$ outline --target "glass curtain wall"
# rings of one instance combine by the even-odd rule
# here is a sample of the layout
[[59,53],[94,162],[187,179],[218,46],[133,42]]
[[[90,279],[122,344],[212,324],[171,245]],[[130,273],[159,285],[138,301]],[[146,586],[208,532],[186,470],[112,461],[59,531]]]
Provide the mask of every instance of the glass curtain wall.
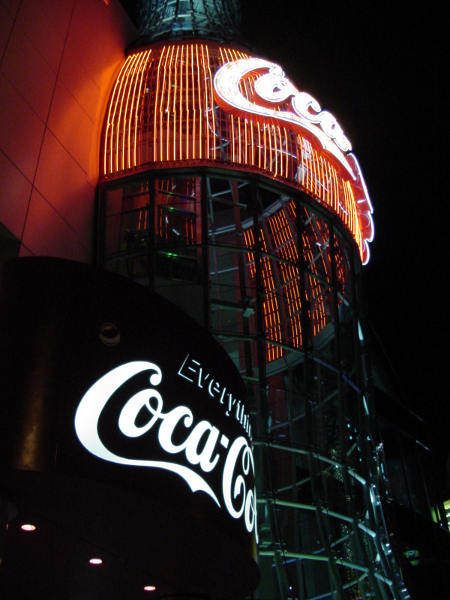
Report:
[[379,493],[382,467],[372,435],[372,415],[364,359],[364,340],[360,323],[358,289],[359,260],[357,249],[331,214],[297,191],[251,175],[208,169],[154,172],[144,177],[106,184],[100,192],[98,260],[104,267],[149,286],[184,309],[214,334],[229,353],[247,384],[253,417],[252,430],[257,468],[261,583],[254,597],[266,600],[373,599],[409,598],[396,577],[389,540],[384,524]]

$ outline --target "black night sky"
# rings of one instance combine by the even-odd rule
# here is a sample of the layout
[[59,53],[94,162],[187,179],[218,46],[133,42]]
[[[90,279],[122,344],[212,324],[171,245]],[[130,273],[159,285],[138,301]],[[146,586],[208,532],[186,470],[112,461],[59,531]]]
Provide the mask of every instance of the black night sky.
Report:
[[371,343],[399,393],[403,404],[411,407],[428,421],[431,437],[441,440],[440,449],[448,448],[447,388],[448,382],[447,348],[449,329],[447,278],[449,205],[446,193],[444,159],[447,124],[445,90],[445,39],[443,17],[432,3],[413,9],[411,4],[402,13],[391,3],[324,3],[283,0],[243,0],[242,36],[254,52],[280,64],[298,88],[307,91],[336,116],[350,141],[361,165],[373,204],[376,232],[370,264],[363,269]]

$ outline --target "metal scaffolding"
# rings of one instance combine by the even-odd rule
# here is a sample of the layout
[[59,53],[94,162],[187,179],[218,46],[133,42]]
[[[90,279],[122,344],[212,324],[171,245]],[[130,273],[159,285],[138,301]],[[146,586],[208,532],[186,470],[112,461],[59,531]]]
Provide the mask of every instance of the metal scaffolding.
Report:
[[185,37],[196,37],[210,39],[219,39],[224,40],[237,39],[239,30],[240,16],[240,3],[236,0],[144,0],[141,4],[141,10],[140,31],[141,35],[152,40],[169,38],[173,39]]

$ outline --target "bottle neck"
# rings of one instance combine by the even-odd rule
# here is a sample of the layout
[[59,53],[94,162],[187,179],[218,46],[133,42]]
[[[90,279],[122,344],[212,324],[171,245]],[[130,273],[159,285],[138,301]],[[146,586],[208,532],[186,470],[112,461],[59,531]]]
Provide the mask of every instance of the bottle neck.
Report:
[[231,41],[239,38],[240,11],[239,0],[141,0],[141,20],[140,33],[141,37],[154,41],[159,39],[204,38]]

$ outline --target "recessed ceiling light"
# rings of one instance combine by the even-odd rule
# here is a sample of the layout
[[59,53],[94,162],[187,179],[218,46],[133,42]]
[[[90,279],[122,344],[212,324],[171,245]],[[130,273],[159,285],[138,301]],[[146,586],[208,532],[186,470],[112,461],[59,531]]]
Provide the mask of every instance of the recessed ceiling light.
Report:
[[22,530],[27,532],[31,532],[36,530],[36,526],[28,523],[29,524],[22,524],[21,527]]
[[143,587],[144,591],[148,591],[149,592],[157,590],[155,589],[157,588],[153,585],[147,585]]
[[103,562],[101,558],[91,558],[89,561],[90,564],[93,565],[101,565]]

